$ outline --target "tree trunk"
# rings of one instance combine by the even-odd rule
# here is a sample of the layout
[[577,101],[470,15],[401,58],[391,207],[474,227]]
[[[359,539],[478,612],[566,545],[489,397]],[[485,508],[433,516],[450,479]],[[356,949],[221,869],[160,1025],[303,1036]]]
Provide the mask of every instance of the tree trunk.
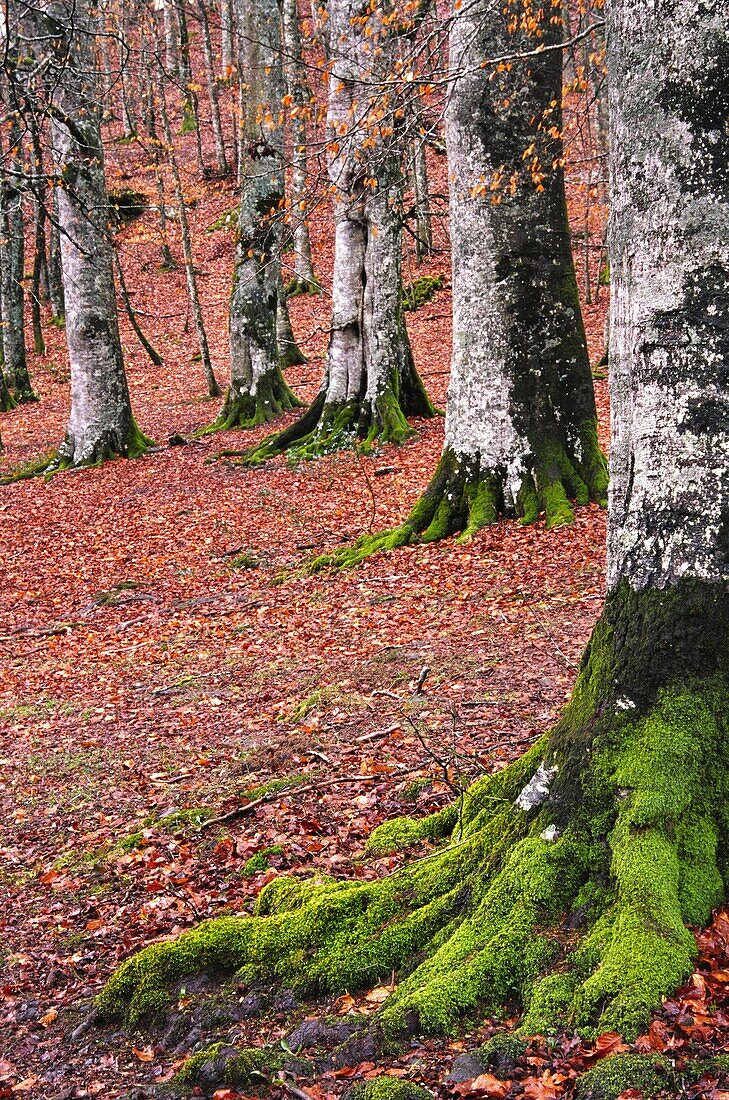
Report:
[[209,431],[251,427],[269,421],[279,414],[300,404],[283,379],[277,335],[278,300],[281,285],[280,264],[280,240],[284,190],[283,130],[278,112],[283,95],[280,13],[277,0],[242,0],[237,9],[240,67],[248,84],[245,108],[241,174],[242,179],[230,315],[231,384],[218,419],[210,426]]
[[[447,405],[445,447],[434,477],[403,525],[396,529],[362,537],[355,546],[317,560],[312,567],[355,565],[376,551],[419,541],[434,541],[460,531],[465,539],[503,515],[531,523],[544,511],[548,528],[574,519],[571,502],[605,501],[608,475],[598,443],[594,392],[571,249],[562,167],[561,114],[561,30],[544,10],[529,32],[512,29],[510,12],[483,0],[460,8],[452,20],[450,38],[451,72],[455,74],[446,114],[450,185],[450,227],[453,264],[453,353]],[[550,48],[539,57],[492,72],[483,66],[485,59],[534,50],[536,41]]]
[[59,327],[65,325],[65,300],[63,286],[61,249],[59,223],[58,196],[58,188],[54,185],[52,189],[52,206],[50,220],[48,277],[52,316],[52,322]]
[[286,63],[284,68],[287,92],[294,107],[290,120],[292,149],[291,160],[291,197],[289,205],[289,217],[293,227],[293,272],[286,285],[287,296],[302,293],[318,293],[321,289],[314,273],[308,219],[309,192],[307,166],[307,119],[310,113],[312,98],[303,61],[297,0],[283,0],[283,26]]
[[71,409],[66,435],[53,464],[57,468],[94,464],[114,456],[134,456],[144,452],[149,443],[137,426],[132,414],[118,328],[109,215],[96,89],[88,74],[95,72],[95,35],[97,26],[85,0],[57,0],[47,10],[46,31],[52,38],[55,57],[61,60],[55,75],[52,111],[54,159],[64,186],[57,189],[66,313],[66,332],[71,372]]
[[25,251],[24,242],[23,193],[21,186],[22,160],[20,153],[22,137],[19,117],[14,114],[9,135],[8,170],[0,171],[0,239],[3,326],[2,335],[5,373],[18,401],[36,400],[28,373],[25,342],[24,302],[25,298],[23,283]]
[[219,106],[219,89],[216,78],[208,15],[205,0],[199,0],[198,7],[207,85],[211,116],[211,123],[215,142],[217,166],[220,175],[225,177],[228,173],[228,167]]
[[412,434],[406,416],[432,416],[434,412],[414,366],[402,310],[402,174],[395,132],[380,121],[371,98],[370,81],[381,75],[373,60],[387,72],[393,60],[393,43],[386,10],[377,14],[382,24],[366,37],[357,21],[357,0],[337,0],[329,5],[329,30],[332,61],[328,116],[329,175],[335,194],[335,250],[332,295],[332,322],[325,378],[313,407],[295,424],[250,450],[245,460],[253,465],[285,450],[304,459],[350,445],[358,438],[367,443],[401,442]]
[[220,0],[220,25],[221,59],[220,64],[221,76],[224,81],[229,81],[234,71],[233,15],[232,0]]
[[411,153],[415,222],[415,234],[416,256],[420,262],[433,252],[433,241],[426,154],[426,143],[424,134],[417,134],[411,144]]
[[192,246],[192,241],[185,207],[184,194],[167,111],[164,83],[164,74],[160,72],[158,85],[160,118],[167,147],[168,160],[172,176],[179,218],[186,278],[186,283],[200,350],[200,356],[206,380],[209,396],[214,397],[219,396],[220,390],[213,369],[198,291]]

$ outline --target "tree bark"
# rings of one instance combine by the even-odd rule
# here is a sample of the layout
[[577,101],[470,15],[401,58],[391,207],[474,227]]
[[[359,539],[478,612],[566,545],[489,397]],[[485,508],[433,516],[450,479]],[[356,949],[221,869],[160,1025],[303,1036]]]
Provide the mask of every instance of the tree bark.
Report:
[[236,7],[240,68],[248,84],[243,127],[241,174],[242,179],[230,313],[231,383],[221,413],[208,431],[250,427],[266,422],[299,404],[281,374],[280,350],[277,337],[277,319],[281,284],[280,243],[284,198],[284,166],[283,125],[279,113],[284,88],[281,52],[281,18],[277,0],[241,0]]
[[167,111],[164,83],[164,75],[160,72],[158,85],[160,118],[167,147],[167,155],[173,181],[180,225],[187,290],[197,335],[199,348],[209,396],[214,397],[219,396],[220,390],[213,368],[197,285],[191,237],[185,206],[184,193]]
[[216,77],[208,16],[205,0],[198,0],[198,8],[209,101],[211,116],[211,122],[215,143],[217,167],[220,175],[225,177],[228,173],[228,166],[221,120],[219,104],[219,88]]
[[103,148],[100,135],[98,91],[88,74],[96,72],[95,49],[96,23],[85,0],[56,0],[47,10],[45,31],[51,38],[56,67],[52,108],[54,160],[62,185],[57,190],[66,314],[66,332],[71,372],[71,409],[66,435],[53,464],[55,468],[93,464],[114,456],[133,456],[143,453],[149,443],[133,419],[120,342],[114,286],[112,244],[109,232],[109,207],[104,175]]
[[36,400],[28,372],[25,342],[25,326],[24,313],[25,297],[23,284],[25,259],[21,145],[22,137],[20,118],[14,113],[9,134],[8,169],[0,171],[0,226],[2,270],[1,276],[3,324],[2,332],[5,372],[18,401]]
[[403,182],[394,102],[382,116],[370,90],[371,82],[391,70],[397,38],[392,30],[389,9],[373,13],[371,33],[365,34],[358,0],[337,0],[329,5],[329,37],[332,62],[327,123],[330,179],[334,191],[335,249],[332,289],[332,321],[325,377],[313,408],[296,424],[251,449],[245,460],[253,465],[285,450],[305,459],[362,441],[368,444],[405,441],[412,433],[407,416],[429,417],[435,413],[414,366],[402,310],[402,282],[401,275]]
[[292,149],[291,162],[291,197],[289,205],[289,218],[293,226],[293,271],[286,285],[287,296],[301,293],[318,293],[321,289],[314,272],[309,231],[308,210],[310,197],[308,184],[307,157],[308,144],[307,125],[312,100],[303,60],[297,0],[283,0],[283,26],[286,63],[284,69],[287,92],[294,108],[290,117],[290,125]]

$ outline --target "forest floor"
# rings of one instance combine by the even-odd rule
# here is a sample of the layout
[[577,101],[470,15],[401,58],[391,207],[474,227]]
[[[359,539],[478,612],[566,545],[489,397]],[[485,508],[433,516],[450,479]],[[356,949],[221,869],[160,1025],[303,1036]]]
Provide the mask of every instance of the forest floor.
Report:
[[[239,432],[168,446],[214,418],[219,404],[206,400],[191,319],[182,333],[186,299],[183,271],[161,274],[151,216],[121,231],[121,256],[142,324],[166,361],[161,369],[149,365],[123,318],[123,336],[135,415],[159,446],[142,459],[5,486],[0,493],[4,574],[0,597],[3,674],[0,690],[0,882],[5,899],[0,914],[0,1097],[141,1097],[179,1068],[183,1053],[154,1034],[128,1036],[90,1029],[70,1038],[92,997],[117,964],[139,946],[211,916],[246,911],[263,884],[282,871],[367,877],[385,874],[400,857],[362,862],[363,842],[376,823],[402,812],[426,813],[452,798],[452,785],[510,761],[554,722],[574,684],[579,657],[602,606],[606,514],[595,506],[580,508],[572,526],[553,530],[501,522],[462,545],[452,540],[376,556],[354,571],[306,576],[298,572],[309,556],[402,520],[435,468],[443,440],[443,418],[418,424],[414,441],[364,457],[349,450],[291,468],[283,459],[252,471],[211,457],[244,444]],[[704,944],[691,1026],[684,1008],[665,1008],[642,1048],[680,1055],[690,1044],[729,1049],[726,918],[721,918]],[[68,372],[62,332],[47,326],[48,353],[30,362],[40,401],[2,416],[5,471],[54,447],[62,438],[68,403]],[[196,259],[214,363],[224,383],[232,233],[204,231],[236,201],[230,181],[191,187]],[[417,1043],[389,1063],[350,1065],[301,1086],[315,1100],[338,1096],[354,1081],[383,1070],[414,1077],[446,1095],[470,1094],[443,1081],[455,1056],[516,1019],[508,1016],[456,1041]],[[484,1096],[570,1097],[577,1075],[618,1042],[608,1037],[602,1047],[534,1044],[503,1091],[483,1082],[469,1090]],[[438,253],[421,271],[445,275],[446,287],[408,319],[416,362],[435,401],[444,405],[450,353],[450,261],[440,224]],[[297,393],[310,400],[319,386],[330,304],[326,294],[292,301],[294,327],[309,361],[287,375]],[[248,790],[285,779],[274,798],[229,824],[200,829],[202,818],[240,807]],[[313,219],[316,261],[325,283],[332,265],[325,207]],[[606,292],[585,311],[593,361],[601,356]],[[275,1041],[292,1028],[291,1017],[275,1011],[254,1023],[257,1037]],[[329,1004],[334,1013],[376,1009],[381,990]],[[122,183],[145,187],[142,160],[126,152]],[[607,440],[607,383],[596,382],[604,444]],[[227,1035],[236,1039],[253,1025],[236,1020]],[[406,279],[422,274],[409,257]],[[710,1081],[701,1096],[722,1095]]]

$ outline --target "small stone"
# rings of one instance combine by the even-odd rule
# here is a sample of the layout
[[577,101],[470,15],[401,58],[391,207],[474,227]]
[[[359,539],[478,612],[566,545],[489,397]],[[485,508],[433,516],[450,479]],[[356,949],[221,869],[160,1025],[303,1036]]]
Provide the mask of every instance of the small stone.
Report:
[[445,1079],[445,1084],[458,1084],[473,1079],[486,1072],[487,1065],[478,1052],[468,1052],[460,1055],[456,1058],[449,1073]]

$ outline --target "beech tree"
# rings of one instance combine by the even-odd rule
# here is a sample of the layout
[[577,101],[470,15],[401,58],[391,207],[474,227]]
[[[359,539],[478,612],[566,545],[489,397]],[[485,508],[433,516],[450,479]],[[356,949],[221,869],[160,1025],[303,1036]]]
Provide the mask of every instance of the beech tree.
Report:
[[729,10],[697,0],[613,0],[608,9],[612,131],[611,346],[613,417],[606,605],[582,659],[574,696],[556,727],[510,767],[477,781],[462,802],[424,819],[394,819],[374,831],[368,850],[379,854],[421,838],[450,838],[427,857],[373,882],[275,877],[260,895],[255,916],[225,917],[149,947],[123,963],[97,1000],[102,1015],[125,1013],[132,1023],[162,1010],[170,983],[201,970],[237,971],[242,981],[274,980],[302,993],[340,992],[400,975],[375,1024],[386,1034],[451,1031],[463,1013],[520,999],[528,1011],[521,1030],[532,1033],[566,1023],[589,1035],[611,1030],[633,1037],[646,1026],[651,1009],[690,973],[697,947],[688,926],[705,924],[729,890],[727,718],[729,711],[729,543],[729,430],[726,364],[729,359],[729,217],[724,140],[717,137],[714,106],[725,101]]
[[110,213],[104,173],[104,158],[100,130],[99,85],[96,51],[97,18],[86,0],[54,0],[41,19],[41,33],[53,71],[53,98],[48,108],[52,121],[53,156],[60,183],[57,194],[67,339],[71,374],[71,407],[66,435],[51,466],[57,468],[86,465],[117,456],[131,457],[143,453],[150,441],[140,431],[133,418],[119,335],[113,271],[113,244],[109,233]]
[[332,289],[332,318],[326,369],[318,395],[308,410],[296,423],[250,450],[246,461],[255,463],[292,448],[301,456],[314,456],[349,444],[355,439],[401,442],[411,434],[407,416],[432,416],[434,412],[415,367],[402,311],[402,202],[403,180],[397,123],[402,111],[392,97],[382,93],[374,97],[371,85],[392,72],[398,40],[396,13],[390,4],[373,8],[355,0],[335,0],[328,5],[328,41],[331,66],[327,122],[329,175],[334,193],[335,249]]
[[238,5],[240,67],[248,82],[244,119],[240,172],[241,190],[230,313],[231,383],[218,419],[207,431],[252,426],[269,421],[282,412],[300,405],[283,378],[277,334],[277,313],[285,308],[280,269],[281,222],[284,202],[284,160],[283,121],[279,113],[284,90],[281,50],[281,13],[277,0],[255,0]]

